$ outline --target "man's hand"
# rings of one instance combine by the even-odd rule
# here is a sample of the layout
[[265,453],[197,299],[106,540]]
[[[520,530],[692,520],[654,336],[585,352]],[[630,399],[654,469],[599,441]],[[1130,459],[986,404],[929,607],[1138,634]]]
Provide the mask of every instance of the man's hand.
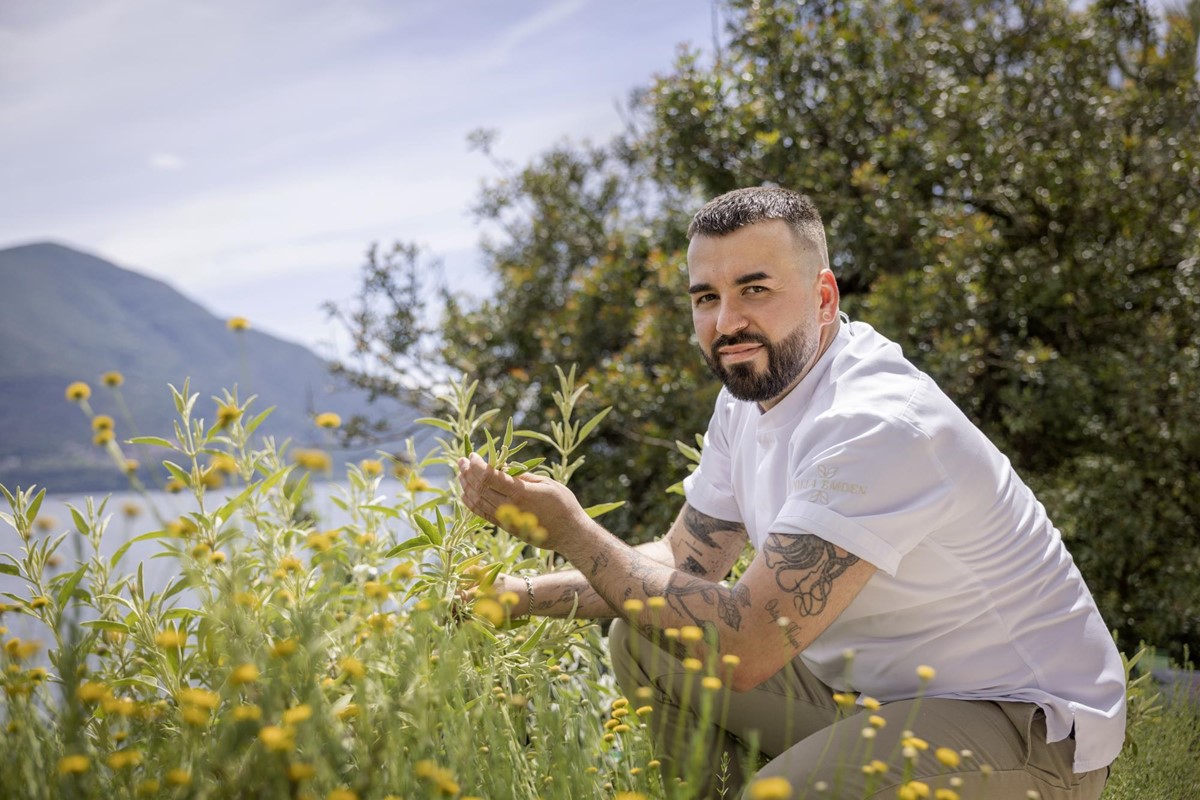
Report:
[[[573,535],[586,529],[590,519],[572,492],[564,485],[545,477],[527,474],[514,477],[491,467],[476,453],[467,458],[458,459],[459,479],[463,492],[463,501],[470,510],[531,544],[557,550]],[[524,526],[505,524],[497,516],[498,509],[508,504],[522,512],[534,515],[539,526],[544,530],[545,538],[539,541],[538,535]]]

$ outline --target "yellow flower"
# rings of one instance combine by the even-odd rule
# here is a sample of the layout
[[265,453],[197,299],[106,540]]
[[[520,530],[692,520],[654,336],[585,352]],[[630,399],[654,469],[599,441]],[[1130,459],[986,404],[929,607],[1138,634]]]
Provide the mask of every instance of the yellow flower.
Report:
[[702,688],[712,691],[718,690],[723,686],[720,678],[713,676],[706,676],[701,681]]
[[245,663],[234,669],[230,677],[230,681],[236,685],[241,685],[256,682],[260,675],[258,667],[252,663]]
[[886,719],[878,715],[869,715],[868,720],[869,724],[877,728],[883,728],[886,724]]
[[312,710],[310,706],[306,704],[301,704],[285,710],[282,716],[282,721],[287,725],[291,725],[308,720],[312,715]]
[[850,710],[855,706],[857,697],[853,694],[840,692],[834,694],[832,698],[838,706],[845,710]]
[[354,678],[362,678],[366,671],[364,665],[356,658],[352,656],[346,656],[340,662],[339,666],[342,671]]
[[77,402],[86,401],[90,396],[91,390],[88,384],[83,382],[73,382],[67,388],[65,392],[66,399],[70,401]]
[[92,418],[91,425],[93,430],[96,431],[112,430],[114,426],[114,421],[112,417],[108,415],[100,414]]
[[312,471],[329,471],[332,467],[332,460],[327,452],[317,449],[307,449],[297,448],[293,453],[293,458],[298,465],[303,468]]
[[[613,800],[646,800],[646,796],[642,792],[626,791],[622,791],[615,794]],[[631,769],[631,774],[638,774],[632,770]]]
[[342,422],[341,418],[337,413],[331,412],[319,413],[315,418],[315,423],[317,427],[328,429],[335,429],[341,426]]
[[653,697],[653,690],[647,686],[641,686],[635,692],[635,696],[638,700],[645,701],[650,701]]
[[80,685],[76,694],[79,699],[86,703],[94,703],[99,701],[109,693],[109,689],[101,682],[88,681]]
[[863,773],[870,774],[883,775],[887,773],[889,768],[887,764],[883,760],[876,759],[863,766]]
[[238,472],[238,465],[236,459],[231,455],[224,453],[220,453],[212,456],[209,462],[208,470],[229,475],[232,475]]
[[223,428],[235,422],[241,418],[243,414],[243,409],[232,403],[218,403],[216,414],[218,427]]
[[174,786],[185,786],[191,784],[191,776],[188,771],[180,768],[176,768],[168,771],[164,776],[167,783]]
[[288,752],[294,748],[294,735],[292,731],[278,726],[264,726],[259,732],[258,738],[268,750],[275,752]]
[[691,672],[697,672],[701,670],[703,666],[702,662],[696,658],[690,657],[683,660],[682,664],[685,670]]
[[81,774],[87,771],[90,765],[90,758],[85,755],[71,755],[60,758],[58,765],[58,771],[60,775],[77,774]]
[[46,669],[42,667],[34,667],[29,670],[28,675],[29,679],[35,682],[42,682],[48,677],[48,673]]
[[293,654],[297,651],[298,643],[294,638],[286,638],[274,642],[271,648],[271,653],[273,657],[280,658],[284,658]]
[[961,758],[958,752],[950,748],[944,747],[938,747],[935,752],[935,756],[938,761],[949,768],[956,768],[961,762]]
[[376,459],[366,459],[360,462],[360,469],[365,476],[370,477],[375,477],[381,475],[383,471],[383,467],[382,462]]
[[164,487],[167,492],[174,494],[178,493],[185,488],[185,484],[179,478],[172,477],[167,482]]
[[139,796],[152,796],[158,793],[160,789],[160,784],[158,780],[150,778],[142,780],[137,786],[136,791]]
[[[128,458],[124,460],[123,469],[127,474],[133,474],[137,472],[140,466],[140,462],[136,459]],[[123,504],[123,508],[127,508],[130,506],[137,508],[136,504],[129,503]],[[126,512],[127,517],[132,515],[130,515]],[[136,512],[132,516],[137,516]]]
[[628,698],[621,697],[613,700],[611,704],[611,708],[615,710],[623,709],[628,707],[629,703]]
[[337,717],[342,720],[346,720],[354,718],[360,715],[361,711],[361,708],[358,704],[350,703],[337,712]]
[[757,780],[751,784],[748,795],[751,800],[788,800],[792,795],[792,787],[787,778],[780,776],[775,776]]
[[181,717],[187,723],[195,727],[202,727],[208,724],[210,713],[207,709],[195,706],[184,706],[181,711]]
[[924,682],[929,682],[933,680],[936,674],[936,671],[932,666],[922,665],[917,667],[916,673],[919,679]]
[[409,475],[406,481],[406,490],[413,493],[431,490],[431,485],[423,478],[414,473]]
[[474,606],[474,614],[487,620],[494,626],[499,626],[503,624],[506,618],[506,614],[503,606],[495,600],[485,597],[477,601]]
[[288,765],[287,770],[287,774],[290,781],[295,782],[310,779],[315,776],[315,769],[312,764],[304,762],[293,762]]
[[111,388],[115,388],[121,386],[124,382],[124,378],[123,374],[117,371],[109,371],[102,374],[101,380],[104,385]]
[[97,431],[93,437],[93,443],[97,446],[105,446],[114,440],[114,432],[110,429]]
[[960,795],[952,789],[944,788],[935,790],[935,800],[960,800]]
[[881,703],[875,698],[867,696],[863,696],[861,699],[861,704],[866,710],[875,711],[881,707]]
[[139,751],[132,749],[127,749],[114,752],[107,757],[106,762],[111,769],[116,770],[131,766],[136,766],[142,762],[142,757]]
[[233,316],[227,322],[227,328],[232,331],[237,332],[241,332],[249,329],[250,325],[249,321],[245,317],[239,316]]
[[624,717],[629,715],[630,711],[627,707],[620,707],[614,708],[611,713],[613,718],[618,720]]
[[392,571],[392,577],[401,580],[411,578],[414,574],[414,568],[412,562],[408,561],[403,561],[396,566]]
[[390,591],[386,585],[377,581],[367,581],[364,585],[364,593],[368,598],[380,603],[386,601],[390,595]]
[[930,791],[929,787],[926,783],[919,781],[911,781],[899,787],[897,794],[898,800],[920,800],[930,797]]
[[36,610],[50,605],[50,598],[43,596],[38,596],[31,598],[28,602],[28,606],[32,609]]
[[929,746],[926,740],[913,736],[909,736],[902,739],[901,742],[902,747],[911,747],[917,750],[923,751],[928,749]]
[[244,704],[233,708],[232,715],[235,721],[243,722],[244,721],[257,721],[261,719],[262,715],[262,711],[259,706],[251,704]]
[[648,705],[638,707],[635,711],[636,715],[640,717],[649,714],[653,711],[653,706]]
[[652,596],[647,598],[646,605],[653,610],[659,610],[665,607],[666,601],[664,597],[660,596]]
[[721,657],[722,665],[732,668],[736,668],[740,663],[740,657],[733,654],[727,654]]
[[299,572],[303,571],[303,564],[296,556],[289,554],[280,559],[278,566],[278,570],[285,573],[290,572]]
[[181,647],[185,645],[186,641],[186,632],[168,628],[158,633],[155,638],[155,642],[159,647],[166,648]]
[[57,523],[54,517],[48,516],[39,516],[35,521],[36,528],[40,531],[47,532],[54,528]]
[[645,608],[643,601],[637,598],[631,598],[624,601],[623,608],[629,614],[633,615],[640,614]]
[[699,627],[690,625],[679,628],[679,638],[683,641],[689,643],[696,643],[702,641],[703,637],[703,632]]
[[178,699],[181,704],[188,705],[210,710],[214,709],[220,704],[220,696],[216,693],[206,689],[195,687],[187,687],[180,690],[178,694]]

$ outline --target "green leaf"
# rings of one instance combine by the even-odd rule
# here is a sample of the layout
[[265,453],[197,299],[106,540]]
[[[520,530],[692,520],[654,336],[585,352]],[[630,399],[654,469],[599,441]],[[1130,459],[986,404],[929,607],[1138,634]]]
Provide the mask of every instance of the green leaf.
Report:
[[276,406],[271,406],[254,417],[248,424],[244,425],[245,434],[248,438],[276,408]]
[[611,407],[607,407],[591,418],[581,429],[577,439],[577,443],[587,438],[600,422],[609,414],[612,409]]
[[154,436],[139,436],[126,440],[128,444],[141,445],[146,445],[160,447],[164,447],[173,450],[177,450],[176,445],[169,441],[163,438]]
[[441,546],[443,539],[436,525],[424,516],[420,515],[413,515],[412,519],[422,531],[422,532],[434,546]]
[[514,435],[538,440],[555,447],[556,442],[549,436],[538,431],[530,430],[516,430]]
[[168,460],[163,460],[163,464],[171,475],[178,480],[185,486],[192,487],[191,475],[178,465]]
[[594,505],[584,509],[586,514],[591,518],[596,518],[602,515],[625,505],[625,501],[611,502]]
[[68,508],[77,531],[82,535],[86,537],[89,533],[89,529],[86,520],[80,512],[72,506],[68,505]]
[[19,568],[14,564],[0,563],[0,574],[19,576],[21,574]]
[[434,427],[450,433],[454,432],[454,426],[450,423],[442,419],[431,417],[423,417],[415,420],[415,423]]
[[81,626],[86,628],[115,631],[126,634],[130,632],[129,626],[122,622],[111,620],[90,620],[81,623]]
[[165,612],[162,616],[163,621],[185,620],[195,617],[202,616],[202,612],[195,609],[181,607],[171,609]]
[[377,513],[384,515],[390,518],[398,518],[402,515],[398,510],[390,506],[378,505],[361,505],[360,509]]
[[532,633],[529,634],[525,642],[519,646],[518,651],[526,654],[532,652],[537,646],[543,637],[551,621],[548,617],[542,619],[537,625]]
[[432,544],[428,537],[422,534],[409,539],[399,544],[387,551],[385,557],[390,559],[411,551],[420,549],[431,546]]
[[65,579],[62,585],[58,589],[56,596],[59,608],[64,608],[78,585],[88,570],[88,565],[84,565],[77,570]]
[[35,496],[26,512],[26,522],[32,525],[37,516],[47,491],[43,488]]

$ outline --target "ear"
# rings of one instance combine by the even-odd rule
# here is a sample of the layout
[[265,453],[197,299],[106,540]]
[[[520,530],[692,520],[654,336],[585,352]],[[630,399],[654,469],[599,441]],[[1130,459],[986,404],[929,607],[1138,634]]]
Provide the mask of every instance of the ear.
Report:
[[818,294],[819,302],[818,315],[822,325],[831,324],[837,319],[840,308],[840,294],[835,276],[830,269],[821,269],[818,275]]

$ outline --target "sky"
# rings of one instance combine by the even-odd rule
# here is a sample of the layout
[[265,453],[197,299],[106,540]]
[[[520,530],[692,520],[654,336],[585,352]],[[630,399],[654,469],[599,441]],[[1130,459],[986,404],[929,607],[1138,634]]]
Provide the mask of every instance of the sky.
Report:
[[0,248],[38,241],[57,241],[165,281],[221,317],[246,316],[254,327],[333,356],[338,327],[319,309],[323,301],[349,298],[370,243],[417,242],[443,261],[448,285],[470,291],[486,287],[477,245],[481,230],[469,211],[483,182],[500,176],[496,165],[466,144],[469,132],[484,127],[498,132],[494,155],[521,165],[560,141],[604,141],[621,129],[630,91],[671,69],[680,43],[711,49],[714,19],[707,0],[0,0]]

